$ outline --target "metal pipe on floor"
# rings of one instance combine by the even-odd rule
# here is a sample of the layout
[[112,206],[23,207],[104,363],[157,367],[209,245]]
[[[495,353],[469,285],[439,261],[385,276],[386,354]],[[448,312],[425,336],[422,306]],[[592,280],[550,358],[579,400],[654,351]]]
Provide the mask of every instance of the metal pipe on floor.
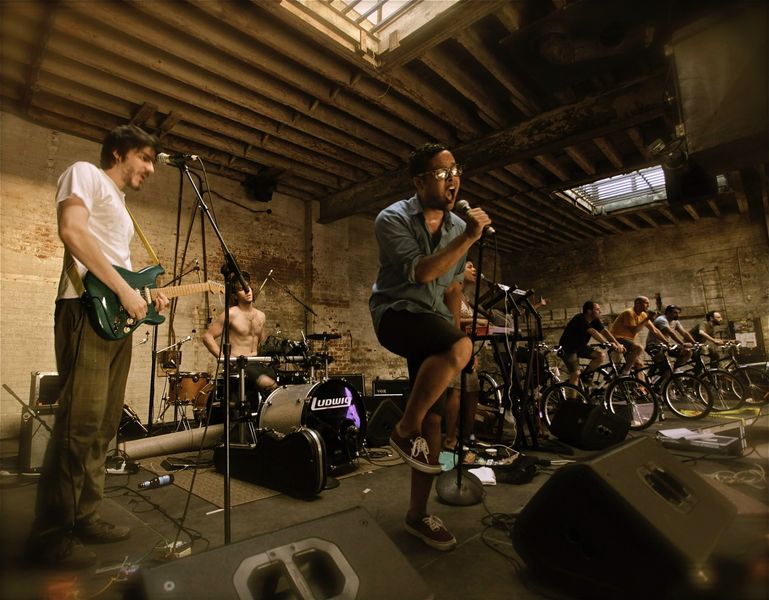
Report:
[[127,441],[121,444],[120,448],[129,459],[136,460],[153,456],[158,456],[172,454],[178,452],[197,450],[201,447],[210,449],[221,441],[224,431],[224,424],[216,424],[205,428],[201,427],[162,435]]

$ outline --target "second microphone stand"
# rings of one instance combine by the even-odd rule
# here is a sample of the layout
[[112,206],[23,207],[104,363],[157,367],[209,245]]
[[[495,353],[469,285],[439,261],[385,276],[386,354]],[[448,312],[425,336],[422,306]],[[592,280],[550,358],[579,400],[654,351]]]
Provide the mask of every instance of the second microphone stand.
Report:
[[[464,458],[465,398],[467,386],[467,375],[472,372],[475,355],[474,343],[477,335],[477,326],[480,286],[476,280],[471,330],[470,337],[473,342],[473,350],[470,360],[461,372],[458,423],[457,446],[455,451],[456,463],[454,471],[442,472],[436,483],[436,492],[445,503],[461,506],[467,506],[479,503],[483,496],[482,484],[479,478],[473,474],[465,471]],[[479,242],[478,263],[477,272],[482,274],[484,248],[488,230],[484,230]]]

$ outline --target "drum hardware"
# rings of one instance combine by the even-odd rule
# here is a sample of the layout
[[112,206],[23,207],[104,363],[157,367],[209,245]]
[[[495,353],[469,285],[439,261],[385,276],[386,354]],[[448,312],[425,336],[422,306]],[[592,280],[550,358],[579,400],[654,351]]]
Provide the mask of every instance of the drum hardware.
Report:
[[192,339],[192,335],[188,335],[187,337],[158,351],[157,352],[158,360],[163,370],[167,372],[172,371],[176,371],[180,368],[182,359],[181,346]]
[[311,374],[311,378],[314,379],[314,367],[323,366],[323,380],[328,380],[328,364],[333,361],[333,359],[328,351],[328,341],[331,340],[341,339],[341,334],[335,333],[321,332],[323,333],[313,333],[308,335],[306,339],[317,341],[322,341],[321,352],[314,354],[312,358],[318,358],[322,361],[322,365],[314,364],[316,365],[310,364]]
[[323,333],[312,333],[307,335],[307,339],[315,341],[322,341],[325,343],[330,340],[341,339],[341,334],[335,333],[321,332]]

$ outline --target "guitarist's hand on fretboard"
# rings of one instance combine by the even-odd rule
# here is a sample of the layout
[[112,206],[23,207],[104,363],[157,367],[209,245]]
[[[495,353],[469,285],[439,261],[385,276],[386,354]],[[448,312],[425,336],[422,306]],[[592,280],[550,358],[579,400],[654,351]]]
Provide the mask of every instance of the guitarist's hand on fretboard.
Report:
[[166,295],[161,292],[157,292],[154,299],[153,303],[157,312],[160,313],[166,309],[170,303],[170,301]]

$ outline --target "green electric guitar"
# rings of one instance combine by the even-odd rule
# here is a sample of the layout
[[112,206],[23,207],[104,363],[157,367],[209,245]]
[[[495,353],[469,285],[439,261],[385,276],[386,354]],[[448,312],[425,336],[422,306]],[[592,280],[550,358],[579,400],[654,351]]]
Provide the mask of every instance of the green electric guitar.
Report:
[[91,325],[102,338],[109,340],[116,340],[124,338],[144,323],[155,325],[164,322],[165,317],[157,313],[152,303],[159,292],[170,298],[206,292],[217,293],[224,293],[224,284],[212,282],[157,288],[156,279],[166,271],[159,265],[153,265],[136,272],[113,266],[123,279],[137,291],[148,304],[147,316],[140,320],[133,319],[122,306],[116,294],[96,277],[88,271],[83,279],[84,292],[83,299]]

